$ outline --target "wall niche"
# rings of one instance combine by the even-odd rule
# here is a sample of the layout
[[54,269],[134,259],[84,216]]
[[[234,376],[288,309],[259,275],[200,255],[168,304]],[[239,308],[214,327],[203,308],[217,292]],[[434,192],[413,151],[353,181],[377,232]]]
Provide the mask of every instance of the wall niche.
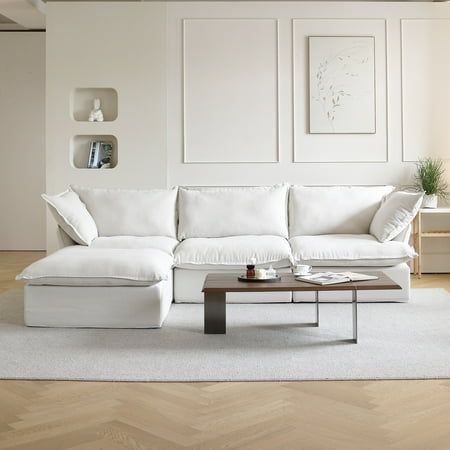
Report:
[[118,98],[117,91],[112,88],[77,88],[72,92],[71,107],[71,112],[73,120],[80,122],[88,122],[90,112],[93,109],[94,99],[99,98],[101,102],[101,108],[105,122],[116,121],[118,114]]
[[[116,137],[112,135],[76,135],[71,139],[70,148],[70,162],[72,166],[77,169],[98,170],[107,170],[115,168],[118,163],[118,142]],[[94,141],[112,144],[112,151],[110,164],[102,169],[94,167],[89,167],[91,144]]]

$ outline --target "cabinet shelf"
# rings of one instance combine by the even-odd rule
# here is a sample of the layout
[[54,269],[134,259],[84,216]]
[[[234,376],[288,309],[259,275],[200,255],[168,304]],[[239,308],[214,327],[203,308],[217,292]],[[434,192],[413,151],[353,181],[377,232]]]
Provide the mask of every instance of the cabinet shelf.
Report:
[[436,231],[432,232],[422,232],[421,237],[438,237],[436,238],[445,237],[450,237],[450,231]]
[[[414,260],[413,265],[413,271],[420,279],[422,272],[422,238],[450,238],[450,227],[447,228],[448,225],[436,224],[434,226],[436,231],[422,231],[422,220],[424,216],[439,218],[439,216],[445,216],[448,220],[450,217],[450,208],[446,207],[447,208],[424,209],[420,209],[413,222],[413,230],[414,246],[417,252],[417,256]],[[446,229],[439,230],[438,227],[445,227]],[[432,229],[434,229],[430,227],[431,223],[427,225]]]

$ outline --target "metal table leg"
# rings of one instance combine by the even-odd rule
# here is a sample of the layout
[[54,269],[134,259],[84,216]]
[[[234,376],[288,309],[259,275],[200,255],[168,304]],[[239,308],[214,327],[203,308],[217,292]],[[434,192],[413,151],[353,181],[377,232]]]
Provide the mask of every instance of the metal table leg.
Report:
[[319,291],[315,291],[315,304],[316,316],[316,320],[314,324],[314,326],[319,327]]
[[352,300],[353,318],[352,323],[353,321],[353,342],[356,343],[358,342],[358,329],[357,308],[358,303],[357,296],[357,290],[353,290],[352,293]]
[[204,293],[204,334],[226,334],[226,293]]

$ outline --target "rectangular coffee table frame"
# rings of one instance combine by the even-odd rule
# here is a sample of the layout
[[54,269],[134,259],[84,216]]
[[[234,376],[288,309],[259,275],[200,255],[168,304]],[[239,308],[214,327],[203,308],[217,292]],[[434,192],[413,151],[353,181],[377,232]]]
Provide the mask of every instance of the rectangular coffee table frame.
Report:
[[281,281],[272,283],[260,282],[242,282],[237,279],[240,273],[208,274],[205,280],[202,292],[204,293],[204,334],[226,334],[226,293],[231,292],[254,292],[311,291],[315,293],[315,310],[316,320],[311,326],[319,327],[319,293],[327,291],[352,291],[352,313],[353,335],[352,342],[358,343],[358,291],[402,289],[401,287],[381,271],[363,272],[375,276],[379,279],[356,282],[352,282],[323,286],[297,281],[292,274],[281,274]]

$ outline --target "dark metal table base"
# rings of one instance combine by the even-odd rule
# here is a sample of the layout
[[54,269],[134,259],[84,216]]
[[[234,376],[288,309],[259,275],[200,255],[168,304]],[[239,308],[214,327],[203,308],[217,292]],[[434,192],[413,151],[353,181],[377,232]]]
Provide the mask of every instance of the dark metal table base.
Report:
[[[204,298],[204,334],[226,334],[226,293],[205,293]],[[353,336],[352,342],[357,343],[358,341],[358,319],[357,308],[358,304],[357,295],[357,290],[352,290],[352,314]],[[316,321],[312,326],[319,327],[319,291],[315,291],[315,305]]]

